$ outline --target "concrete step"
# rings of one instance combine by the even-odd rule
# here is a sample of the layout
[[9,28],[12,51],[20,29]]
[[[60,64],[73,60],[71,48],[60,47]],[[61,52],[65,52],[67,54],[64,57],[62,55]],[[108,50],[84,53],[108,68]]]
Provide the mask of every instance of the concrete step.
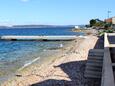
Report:
[[89,56],[101,56],[99,57],[104,56],[104,50],[102,49],[91,49],[89,52]]
[[86,70],[96,71],[101,72],[102,71],[102,67],[96,67],[90,66],[86,66]]
[[101,75],[96,75],[88,74],[88,73],[84,75],[86,78],[101,78]]
[[104,53],[104,49],[90,49],[89,53],[90,52],[100,53]]
[[97,60],[103,60],[103,56],[88,56],[88,59]]
[[89,53],[88,56],[92,56],[103,57],[104,55],[104,53],[97,53],[93,52],[95,53]]
[[103,61],[101,60],[94,60],[91,59],[87,60],[87,63],[92,63],[92,64],[96,63],[103,64]]
[[95,71],[86,70],[85,72],[86,74],[97,75],[101,75],[101,72]]
[[87,61],[86,66],[98,67],[102,67],[102,63],[94,63],[88,62]]
[[84,77],[85,76],[87,78],[101,78],[102,72],[95,71],[87,70],[86,69]]
[[85,74],[83,75],[87,78],[101,78],[102,70],[103,61],[104,51],[103,49],[91,49],[89,52],[88,59],[86,65]]

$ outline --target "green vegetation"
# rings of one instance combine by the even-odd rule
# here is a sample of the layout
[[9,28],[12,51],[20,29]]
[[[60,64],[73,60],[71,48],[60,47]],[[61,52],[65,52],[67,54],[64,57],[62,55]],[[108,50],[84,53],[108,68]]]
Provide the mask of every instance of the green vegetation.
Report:
[[91,20],[90,21],[90,27],[95,26],[96,22],[96,21],[97,20],[93,19]]
[[112,24],[111,23],[107,23],[104,25],[104,29],[108,30],[106,29],[112,29],[111,25],[112,27]]
[[92,19],[88,22],[90,23],[90,27],[95,27],[93,28],[97,27],[98,28],[99,34],[100,36],[104,35],[105,31],[107,33],[113,33],[114,31],[114,29],[112,29],[112,24],[110,23],[108,23],[98,19]]
[[99,19],[92,19],[88,22],[90,23],[90,27],[99,27],[105,29],[112,29],[111,26],[113,25],[111,23],[107,23]]
[[90,27],[94,27],[92,26],[99,27],[103,27],[105,24],[106,23],[101,20],[97,19],[91,19],[90,22]]
[[102,36],[105,34],[103,33],[113,33],[115,31],[113,29],[109,29],[107,30],[99,31],[99,35]]

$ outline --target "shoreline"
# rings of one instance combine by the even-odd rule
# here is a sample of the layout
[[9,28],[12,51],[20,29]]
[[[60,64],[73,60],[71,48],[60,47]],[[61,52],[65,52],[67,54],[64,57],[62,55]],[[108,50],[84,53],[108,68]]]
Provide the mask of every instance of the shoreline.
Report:
[[[31,86],[33,84],[38,83],[38,84],[42,82],[51,78],[56,79],[71,80],[70,75],[69,77],[68,73],[63,73],[63,71],[59,68],[56,66],[58,65],[73,61],[85,61],[87,59],[88,51],[89,49],[93,48],[96,42],[97,38],[96,36],[87,36],[87,38],[79,38],[74,41],[69,47],[68,45],[68,49],[67,49],[62,53],[64,54],[57,54],[60,56],[56,56],[55,59],[51,57],[50,58],[52,59],[48,59],[51,61],[46,60],[46,63],[41,65],[33,64],[21,71],[17,74],[18,76],[13,77],[11,80],[7,81],[0,86],[13,86],[11,85],[18,86],[26,86],[30,85]],[[53,76],[56,74],[54,73],[59,74],[60,74],[60,78],[59,76]],[[50,86],[49,84],[48,86]],[[90,42],[92,43],[89,43]],[[61,77],[62,76],[64,77]]]
[[75,32],[82,32],[87,34],[85,35],[93,35],[91,34],[95,35],[98,35],[98,31],[94,29],[82,29],[78,28],[80,29],[73,28],[72,31]]
[[[43,64],[43,63],[45,59],[49,59],[50,56],[52,57],[53,55],[51,55],[53,51],[53,54],[55,54],[60,52],[60,49],[56,48],[55,49],[49,48],[38,54],[37,56],[39,56],[27,62],[25,62],[25,59],[24,62],[26,63],[22,65],[21,67],[15,68],[15,71],[10,72],[9,74],[5,75],[5,73],[3,71],[4,75],[2,75],[2,72],[0,77],[0,86],[1,86],[1,83],[3,83],[5,81],[9,80],[9,79],[12,79],[12,77],[16,76],[16,73],[24,69],[26,69],[26,67],[30,66],[31,64],[37,63],[37,66],[38,64],[40,65],[40,64]],[[68,43],[64,43],[65,45],[64,46],[68,46]],[[63,41],[59,43],[63,43]],[[71,44],[71,41],[70,41]],[[14,68],[14,67],[11,67]],[[44,56],[42,57],[42,56]],[[47,56],[49,56],[47,57]],[[42,54],[43,54],[43,55]],[[41,55],[42,55],[42,56]],[[17,63],[18,64],[18,63]]]
[[[70,44],[73,45],[71,44],[75,41],[69,41],[69,43],[66,43],[63,48],[55,49],[50,49],[52,50],[49,49],[44,51],[46,52],[50,53],[48,52],[55,52],[53,54],[55,55],[48,55],[48,57],[43,57],[41,60],[41,57],[39,57],[35,59],[32,60],[32,61],[25,64],[15,72],[10,75],[9,74],[7,78],[9,79],[4,78],[6,79],[2,80],[3,81],[5,81],[3,83],[9,81],[18,76],[19,76],[23,75],[19,73],[22,73],[24,71],[28,71],[29,67],[30,69],[32,65],[32,67],[35,66],[39,68],[39,70],[43,67],[41,66],[45,66],[42,64],[47,64],[52,62],[59,57],[62,57],[64,53],[65,53],[69,50],[66,48],[70,48]],[[0,85],[1,86],[2,83],[1,82]],[[44,52],[41,53],[44,54]],[[53,56],[57,55],[56,56],[56,57]],[[57,53],[59,54],[56,54]]]

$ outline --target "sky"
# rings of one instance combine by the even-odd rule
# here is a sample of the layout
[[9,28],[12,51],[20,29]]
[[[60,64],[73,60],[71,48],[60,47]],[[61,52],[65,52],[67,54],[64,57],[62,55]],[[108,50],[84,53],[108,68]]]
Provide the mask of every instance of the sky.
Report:
[[37,24],[57,25],[73,25],[88,24],[90,19],[97,18],[104,20],[103,19],[107,18],[108,14],[108,13],[106,12],[111,11],[111,13],[109,13],[110,18],[111,17],[115,16],[115,0],[0,0],[0,25],[14,25]]

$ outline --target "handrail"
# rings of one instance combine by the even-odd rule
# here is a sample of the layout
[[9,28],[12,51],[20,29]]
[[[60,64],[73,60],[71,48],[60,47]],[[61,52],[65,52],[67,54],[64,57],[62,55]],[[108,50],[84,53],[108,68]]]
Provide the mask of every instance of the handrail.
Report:
[[115,44],[109,44],[109,46],[110,48],[115,47]]
[[107,38],[108,34],[106,32],[104,35],[104,47],[109,47],[109,45],[108,36]]
[[[107,38],[108,34],[106,32],[104,35],[104,53],[103,64],[102,75],[101,86],[115,86],[114,77],[112,66],[112,63],[110,54],[109,45],[110,45],[108,40],[108,36]],[[109,34],[110,36],[110,33]],[[112,33],[112,35],[113,35],[113,34]]]

